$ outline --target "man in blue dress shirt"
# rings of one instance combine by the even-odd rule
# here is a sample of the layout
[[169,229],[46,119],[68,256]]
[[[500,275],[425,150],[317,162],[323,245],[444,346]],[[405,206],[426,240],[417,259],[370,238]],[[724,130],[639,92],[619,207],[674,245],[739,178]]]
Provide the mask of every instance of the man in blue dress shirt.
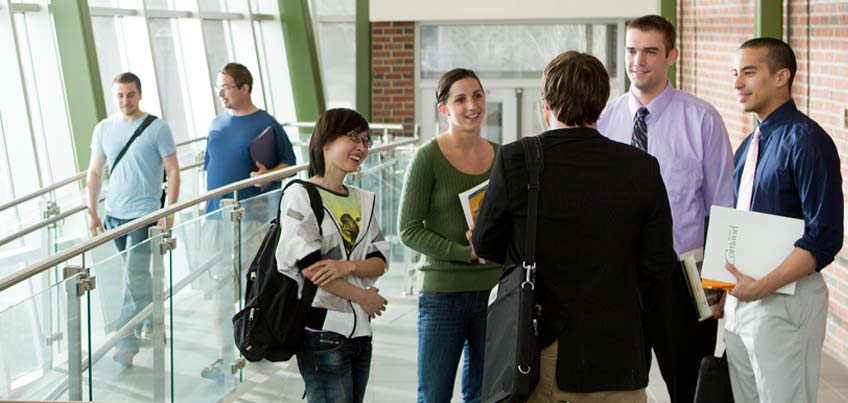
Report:
[[[843,244],[843,201],[839,155],[831,138],[817,123],[798,110],[791,96],[791,87],[796,71],[796,60],[793,50],[784,42],[771,38],[757,38],[745,42],[737,52],[733,69],[736,96],[746,112],[754,112],[759,122],[757,129],[742,142],[735,156],[734,185],[738,209],[803,219],[805,223],[804,234],[795,244],[785,260],[764,277],[755,279],[744,274],[746,268],[727,264],[727,268],[736,278],[736,285],[726,303],[725,339],[735,402],[816,402],[822,349],[825,336],[828,299],[828,290],[820,271],[830,264]],[[776,294],[775,290],[796,280],[795,295]]]
[[[679,52],[675,45],[676,34],[673,25],[660,16],[650,15],[635,19],[628,24],[626,34],[626,49],[627,73],[632,83],[630,90],[607,106],[598,122],[598,129],[606,137],[638,148],[657,158],[666,188],[673,218],[674,249],[678,255],[694,251],[697,260],[702,258],[705,220],[712,205],[730,206],[733,202],[732,183],[732,152],[724,123],[718,112],[707,102],[673,87],[667,80],[668,67],[676,62]],[[700,362],[704,356],[714,354],[718,322],[711,318],[700,323],[681,268],[677,267],[668,282],[643,290],[643,324],[645,331],[646,354],[650,358],[653,348],[672,403],[693,403]]]

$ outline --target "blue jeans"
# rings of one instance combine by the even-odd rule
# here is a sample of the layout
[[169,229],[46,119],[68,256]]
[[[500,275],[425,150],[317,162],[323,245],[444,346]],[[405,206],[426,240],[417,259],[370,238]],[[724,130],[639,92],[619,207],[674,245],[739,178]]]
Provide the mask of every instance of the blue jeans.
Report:
[[310,332],[305,332],[304,339],[297,356],[298,366],[306,386],[306,395],[308,403],[359,403],[363,402],[366,387],[369,376],[372,351],[371,337],[358,337],[349,339],[339,334],[331,332],[318,333]]
[[[122,255],[125,271],[124,298],[119,316],[115,324],[115,328],[119,329],[127,323],[139,312],[152,303],[152,280],[150,268],[151,251],[149,245],[136,246],[148,239],[148,229],[154,225],[150,224],[113,240],[119,252],[128,251]],[[117,350],[138,353],[141,341],[131,332],[117,343]],[[115,228],[132,221],[132,219],[121,219],[108,216],[104,217],[104,227],[108,230]],[[145,320],[145,324],[149,325],[149,318]]]
[[463,401],[469,403],[477,403],[481,402],[483,369],[485,349],[488,291],[460,292],[433,292],[421,291],[419,295],[418,338],[418,403],[443,403],[450,402],[453,392],[453,387],[460,356],[464,352],[464,362],[462,374],[462,389]]

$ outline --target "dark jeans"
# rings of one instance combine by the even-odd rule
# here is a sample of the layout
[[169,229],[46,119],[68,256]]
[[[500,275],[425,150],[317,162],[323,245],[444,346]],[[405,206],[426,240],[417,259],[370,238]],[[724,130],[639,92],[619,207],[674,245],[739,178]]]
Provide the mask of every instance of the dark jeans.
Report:
[[306,395],[308,403],[359,403],[363,402],[366,387],[369,376],[372,351],[372,337],[358,337],[349,339],[339,334],[331,332],[318,333],[310,332],[305,332],[304,339],[297,356],[298,367],[306,385]]
[[433,292],[421,291],[419,295],[418,336],[418,403],[443,403],[450,402],[460,356],[464,352],[464,362],[462,374],[462,389],[463,401],[469,403],[477,403],[481,401],[486,332],[487,310],[489,291],[459,292]]
[[651,364],[651,348],[653,348],[672,403],[693,403],[695,390],[701,360],[704,356],[713,355],[716,344],[717,320],[711,318],[698,323],[696,310],[683,275],[683,271],[678,264],[669,280],[652,288],[645,296],[645,310],[643,320],[648,370]]
[[[148,239],[148,229],[154,225],[151,224],[113,240],[117,248],[121,252],[125,270],[124,297],[119,317],[115,324],[115,328],[119,329],[127,323],[140,311],[152,303],[152,280],[150,269],[151,250],[148,244],[137,246]],[[116,348],[120,351],[139,352],[140,340],[131,332],[119,341]],[[107,215],[104,220],[104,227],[108,230],[115,228],[132,221],[132,219],[122,219],[111,217]],[[145,320],[145,324],[149,325],[149,318]]]

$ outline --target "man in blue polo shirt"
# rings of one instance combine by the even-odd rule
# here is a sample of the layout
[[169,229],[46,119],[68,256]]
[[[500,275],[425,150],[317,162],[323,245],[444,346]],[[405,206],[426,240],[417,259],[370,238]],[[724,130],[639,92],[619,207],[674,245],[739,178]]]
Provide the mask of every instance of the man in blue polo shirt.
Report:
[[[217,74],[216,87],[219,98],[226,110],[210,123],[205,159],[205,167],[207,174],[207,189],[212,190],[219,187],[294,165],[295,157],[291,143],[281,125],[267,112],[256,107],[251,100],[251,92],[253,85],[252,75],[246,67],[237,63],[229,63]],[[232,259],[222,259],[209,271],[210,287],[207,292],[215,302],[215,338],[219,347],[218,359],[200,373],[202,377],[222,381],[225,376],[224,368],[229,368],[229,360],[233,355],[232,326],[228,325],[233,314],[233,274]],[[276,214],[281,194],[261,195],[279,188],[281,182],[273,182],[238,190],[238,199],[246,212],[241,226],[242,266],[245,270],[262,237],[260,231],[268,220]],[[232,225],[229,221],[220,219],[220,215],[212,214],[204,225],[204,245],[213,248],[203,256],[209,258],[215,253],[233,251]],[[252,158],[249,149],[252,142],[269,126],[274,140],[275,165],[267,167]],[[209,200],[206,205],[206,213],[221,209],[221,199],[233,199],[233,193]]]
[[[798,110],[791,96],[791,87],[797,69],[794,51],[784,42],[771,38],[757,38],[745,42],[737,52],[733,71],[736,94],[745,111],[754,113],[759,121],[757,129],[743,141],[735,155],[734,185],[737,209],[804,219],[804,234],[795,243],[787,258],[764,277],[755,279],[745,274],[745,267],[735,267],[728,263],[726,268],[736,277],[736,286],[727,298],[725,309],[725,335],[734,399],[737,403],[816,402],[822,349],[824,340],[828,305],[828,290],[820,271],[832,262],[843,242],[843,199],[839,156],[831,137],[814,121]],[[797,282],[794,295],[776,294],[776,290],[792,282]]]

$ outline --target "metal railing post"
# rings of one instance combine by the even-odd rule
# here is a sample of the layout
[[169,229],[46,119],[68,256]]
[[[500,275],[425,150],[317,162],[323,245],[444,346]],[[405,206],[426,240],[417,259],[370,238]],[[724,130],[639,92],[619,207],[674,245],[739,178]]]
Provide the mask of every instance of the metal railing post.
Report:
[[165,231],[162,227],[154,226],[149,229],[148,234],[150,239],[152,270],[152,320],[153,330],[152,334],[153,354],[153,401],[158,402],[165,402],[166,392],[165,343],[165,311],[164,307],[165,297],[164,279],[165,273],[165,267],[164,260],[171,250],[176,249],[176,239],[170,237],[170,233]]
[[63,276],[65,280],[79,273],[77,281],[66,282],[67,297],[68,357],[68,400],[82,400],[82,323],[80,298],[96,287],[96,279],[90,276],[83,262],[83,266],[65,266]]
[[[235,191],[231,203],[233,209],[230,215],[232,226],[233,242],[232,246],[233,266],[231,282],[232,286],[232,297],[226,300],[232,307],[233,301],[241,301],[241,282],[242,242],[241,225],[245,216],[245,210],[241,205],[238,196],[238,191]],[[230,372],[227,376],[227,380],[232,379],[237,373],[241,376],[239,370],[245,366],[244,360],[234,354],[233,348],[229,347],[224,351],[224,362],[229,364]],[[230,313],[230,310],[225,311]]]

